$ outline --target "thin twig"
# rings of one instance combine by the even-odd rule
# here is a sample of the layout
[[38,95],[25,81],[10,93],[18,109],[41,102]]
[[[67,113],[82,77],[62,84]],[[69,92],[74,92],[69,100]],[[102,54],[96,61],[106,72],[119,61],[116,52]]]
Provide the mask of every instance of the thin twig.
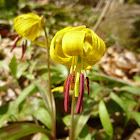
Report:
[[96,8],[96,10],[100,9],[102,6],[104,2],[104,0],[100,0],[97,5]]
[[94,31],[96,31],[99,26],[101,22],[105,16],[109,8],[112,1],[113,0],[110,0],[106,1],[106,4],[98,20],[95,24],[93,28]]

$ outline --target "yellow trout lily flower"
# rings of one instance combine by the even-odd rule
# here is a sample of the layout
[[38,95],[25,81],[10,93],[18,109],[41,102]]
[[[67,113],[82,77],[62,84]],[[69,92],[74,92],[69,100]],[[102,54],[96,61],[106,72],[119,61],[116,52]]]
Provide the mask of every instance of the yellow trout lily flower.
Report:
[[11,50],[11,51],[16,47],[17,43],[18,42],[22,40],[23,39],[22,43],[20,44],[22,44],[23,54],[25,51],[27,43],[27,39],[33,41],[43,33],[43,28],[42,26],[44,21],[43,17],[39,17],[39,16],[33,13],[26,13],[28,14],[24,14],[17,16],[14,20],[14,27],[15,31],[19,34],[19,38],[18,36],[17,38]]
[[[78,101],[76,111],[77,114],[82,112],[83,101],[84,85],[84,71],[85,71],[90,68],[102,58],[106,51],[106,47],[104,42],[95,32],[90,29],[85,27],[86,26],[80,26],[78,27],[68,27],[63,29],[56,33],[54,37],[51,42],[50,51],[50,55],[52,59],[56,62],[70,67],[70,73],[66,80],[64,84],[64,90],[63,92],[65,101],[64,102],[65,111],[68,111],[69,94],[69,90],[70,88],[75,90],[75,96],[78,97]],[[89,93],[89,81],[88,77],[86,77],[88,93]],[[80,82],[80,87],[79,85]]]
[[24,14],[17,16],[14,20],[14,28],[18,34],[22,37],[24,37],[32,41],[33,41],[42,34],[43,30],[42,26],[43,18],[44,17],[39,17],[39,16],[33,13],[26,13],[28,14]]

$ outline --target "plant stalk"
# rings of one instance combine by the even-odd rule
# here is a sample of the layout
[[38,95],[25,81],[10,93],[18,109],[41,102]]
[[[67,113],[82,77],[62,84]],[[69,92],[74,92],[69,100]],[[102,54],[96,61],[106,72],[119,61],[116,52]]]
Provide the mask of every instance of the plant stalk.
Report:
[[46,30],[44,26],[43,27],[45,35],[46,48],[47,54],[47,56],[48,60],[47,58],[48,70],[48,92],[50,97],[50,101],[51,109],[50,107],[51,111],[52,125],[53,140],[57,139],[56,138],[56,125],[54,112],[53,105],[53,95],[51,91],[51,85],[50,70],[50,56],[49,51],[48,38]]
[[72,99],[71,112],[71,121],[70,132],[69,137],[70,135],[70,140],[74,140],[75,139],[74,136],[75,138],[74,133],[74,118],[75,104],[75,94],[73,93]]

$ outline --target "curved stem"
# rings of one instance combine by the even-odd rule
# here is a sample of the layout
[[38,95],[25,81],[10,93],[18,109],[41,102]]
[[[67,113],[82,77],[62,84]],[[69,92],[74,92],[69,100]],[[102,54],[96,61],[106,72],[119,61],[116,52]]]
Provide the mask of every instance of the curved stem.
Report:
[[50,70],[50,57],[49,53],[48,38],[47,33],[45,27],[43,27],[45,35],[46,48],[47,52],[47,56],[48,60],[47,58],[48,68],[48,91],[50,98],[51,109],[50,107],[51,111],[52,125],[53,139],[54,140],[56,139],[56,127],[55,118],[53,104],[53,94],[51,92],[51,85]]
[[70,132],[69,136],[70,134],[70,140],[74,140],[75,139],[74,136],[75,138],[74,133],[74,117],[75,103],[75,94],[73,93],[72,101],[71,110],[71,121]]

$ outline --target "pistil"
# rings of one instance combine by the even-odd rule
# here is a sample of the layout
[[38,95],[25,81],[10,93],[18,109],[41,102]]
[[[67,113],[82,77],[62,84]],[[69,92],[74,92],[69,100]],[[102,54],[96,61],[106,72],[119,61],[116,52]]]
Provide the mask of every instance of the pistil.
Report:
[[83,105],[83,101],[84,87],[84,75],[82,72],[80,75],[80,90],[77,104],[76,113],[77,114],[81,113],[82,111]]

